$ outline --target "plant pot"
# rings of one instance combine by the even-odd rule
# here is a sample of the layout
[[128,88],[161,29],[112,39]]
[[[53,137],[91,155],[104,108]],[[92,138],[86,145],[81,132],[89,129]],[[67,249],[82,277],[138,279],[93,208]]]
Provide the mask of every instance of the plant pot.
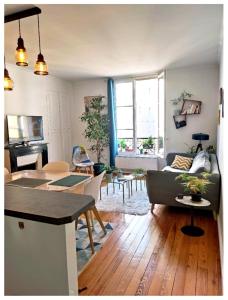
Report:
[[200,202],[201,200],[202,195],[199,193],[194,193],[196,194],[191,194],[192,200],[194,202]]
[[105,168],[105,164],[103,163],[95,163],[93,166],[94,172],[94,176],[97,176],[103,172]]
[[108,183],[111,183],[112,182],[113,174],[111,173],[107,173],[106,171],[106,179]]

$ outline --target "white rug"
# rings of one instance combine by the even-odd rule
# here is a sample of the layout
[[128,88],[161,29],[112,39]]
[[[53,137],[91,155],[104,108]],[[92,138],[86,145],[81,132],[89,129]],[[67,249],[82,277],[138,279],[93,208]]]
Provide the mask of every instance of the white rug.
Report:
[[136,184],[134,179],[133,181],[133,194],[129,199],[128,194],[128,190],[129,189],[125,188],[125,200],[123,204],[123,196],[122,187],[119,189],[118,185],[115,185],[115,192],[114,194],[111,182],[109,185],[109,191],[107,196],[107,190],[106,186],[102,187],[101,192],[101,200],[98,200],[96,204],[97,209],[101,211],[119,212],[127,214],[139,215],[143,215],[147,214],[148,210],[150,209],[150,205],[149,200],[147,194],[146,188],[142,180],[142,192],[140,189],[140,185],[138,180],[138,188],[136,192]]

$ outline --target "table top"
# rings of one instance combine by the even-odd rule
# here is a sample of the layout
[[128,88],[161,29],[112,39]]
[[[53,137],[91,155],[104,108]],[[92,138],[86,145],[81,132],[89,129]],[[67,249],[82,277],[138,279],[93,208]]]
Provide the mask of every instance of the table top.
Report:
[[50,183],[68,176],[71,175],[80,175],[81,177],[82,173],[72,172],[53,172],[41,170],[22,170],[24,171],[19,171],[5,176],[5,183],[9,183],[11,181],[21,178],[27,178],[46,179],[51,181],[42,184],[34,188],[35,189],[53,191],[69,191],[74,190],[77,186],[82,185],[83,185],[89,181],[90,181],[93,176],[88,174],[83,174],[84,175],[88,177],[84,180],[70,187],[62,186],[50,185]]
[[195,202],[191,200],[191,196],[183,196],[183,199],[179,199],[177,196],[175,199],[176,201],[185,205],[193,206],[197,207],[201,207],[210,206],[211,203],[208,200],[201,198],[201,201],[197,202]]
[[93,197],[85,195],[80,195],[72,193],[61,193],[53,191],[42,190],[33,188],[26,188],[14,186],[6,185],[5,188],[5,215],[35,221],[57,225],[60,225],[73,222],[79,215],[94,205],[95,201]]

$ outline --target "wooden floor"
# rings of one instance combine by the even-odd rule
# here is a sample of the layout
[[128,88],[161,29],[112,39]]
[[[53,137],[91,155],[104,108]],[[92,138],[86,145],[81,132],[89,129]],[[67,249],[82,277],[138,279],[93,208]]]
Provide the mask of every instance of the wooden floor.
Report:
[[100,213],[104,221],[113,222],[116,227],[108,240],[100,251],[95,256],[87,267],[79,276],[79,288],[88,288],[79,294],[82,295],[222,295],[217,223],[214,220],[211,213],[207,213],[197,212],[195,220],[198,226],[205,230],[205,235],[201,237],[190,237],[183,234],[180,230],[181,227],[189,223],[189,210],[156,205],[155,215],[148,214],[143,216],[136,216],[117,213]]

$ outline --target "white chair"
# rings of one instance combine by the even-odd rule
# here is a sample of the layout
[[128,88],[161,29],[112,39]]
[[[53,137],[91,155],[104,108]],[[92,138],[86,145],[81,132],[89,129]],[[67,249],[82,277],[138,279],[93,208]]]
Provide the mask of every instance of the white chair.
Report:
[[45,166],[41,169],[45,171],[58,172],[68,172],[70,171],[70,167],[69,163],[68,163],[64,161],[57,161],[55,162],[51,162],[45,165]]
[[[88,231],[88,232],[90,243],[92,254],[95,252],[93,242],[91,226],[90,219],[91,218],[93,224],[93,219],[92,212],[99,223],[101,227],[104,232],[104,234],[106,234],[106,230],[101,219],[97,210],[96,206],[94,205],[95,206],[82,213],[85,215]],[[99,199],[100,187],[102,180],[106,171],[103,171],[102,173],[97,176],[93,178],[85,185],[84,194],[87,195],[92,196],[95,200],[95,204],[98,199]],[[78,220],[76,220],[76,230],[77,228]],[[90,216],[89,214],[90,212]]]
[[90,160],[90,159],[84,147],[82,146],[74,146],[73,149],[72,158],[72,162],[75,167],[75,171],[77,172],[86,171],[84,172],[89,173],[93,174],[93,170],[92,166],[94,165],[94,162]]

